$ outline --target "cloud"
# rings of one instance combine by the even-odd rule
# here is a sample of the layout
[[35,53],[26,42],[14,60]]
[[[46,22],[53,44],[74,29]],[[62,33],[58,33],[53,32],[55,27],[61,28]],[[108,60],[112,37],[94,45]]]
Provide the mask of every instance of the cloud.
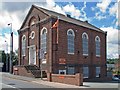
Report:
[[41,5],[45,5],[47,3],[45,2],[5,2],[3,3],[2,4],[2,8],[6,11],[13,12],[20,11],[24,11],[29,8],[32,6],[30,5],[36,4]]
[[80,15],[83,17],[79,18],[84,21],[88,20],[89,21],[90,21],[89,17],[88,19],[85,11],[86,7],[86,4],[88,3],[84,2],[84,5],[81,10],[82,14]]
[[81,14],[80,10],[76,8],[73,4],[69,3],[71,4],[67,4],[67,5],[63,7],[64,12],[69,13],[70,13],[72,17],[77,18],[79,18]]
[[55,5],[56,5],[54,0],[46,0],[47,6],[50,7],[55,7]]
[[105,13],[106,11],[106,10],[110,4],[112,0],[102,0],[102,2],[98,3],[97,4],[98,9],[99,8],[101,12]]
[[[0,30],[2,30],[2,28],[8,28],[8,23],[12,23],[12,30],[16,32],[18,32],[16,31],[20,28],[22,20],[22,16],[24,16],[26,12],[24,11],[25,12],[21,11],[17,11],[12,13],[11,11],[11,13],[7,11],[4,11],[4,13],[3,11],[1,15],[0,13]],[[23,13],[24,13],[24,14],[23,15]]]
[[115,15],[117,19],[118,17],[118,3],[116,3],[110,8],[109,9],[110,15]]
[[117,42],[120,42],[120,40],[117,38],[120,38],[120,36],[117,34],[120,33],[120,31],[116,29],[115,29],[112,27],[102,27],[101,30],[107,31],[107,55],[108,53],[107,57],[110,58],[118,58],[119,52],[118,51],[119,43]]
[[106,18],[108,17],[100,12],[96,12],[95,15],[94,19],[95,18],[99,20],[101,20]]
[[[1,39],[0,46],[0,50],[5,50],[5,52],[9,53],[10,51],[10,34],[6,33],[4,33],[4,36],[0,35],[0,41]],[[18,35],[13,34],[13,51],[17,50],[18,48]],[[6,42],[5,43],[5,41],[6,41]]]
[[117,8],[120,8],[120,2],[117,3],[116,3],[111,7],[109,8],[109,12],[111,16],[115,16],[116,18],[113,23],[115,23],[116,27],[120,26],[120,22],[119,17],[120,19],[120,14],[117,13],[119,13],[119,9]]

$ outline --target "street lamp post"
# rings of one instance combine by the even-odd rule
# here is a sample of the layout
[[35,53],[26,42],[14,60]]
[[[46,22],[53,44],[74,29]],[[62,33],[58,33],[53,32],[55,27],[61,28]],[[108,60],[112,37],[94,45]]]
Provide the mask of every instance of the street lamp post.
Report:
[[12,62],[13,49],[13,36],[12,27],[12,23],[9,23],[8,26],[10,25],[11,26],[10,31],[10,63],[9,64],[10,68],[9,66],[10,72],[11,74],[13,72],[12,68],[13,70],[12,65],[13,60]]

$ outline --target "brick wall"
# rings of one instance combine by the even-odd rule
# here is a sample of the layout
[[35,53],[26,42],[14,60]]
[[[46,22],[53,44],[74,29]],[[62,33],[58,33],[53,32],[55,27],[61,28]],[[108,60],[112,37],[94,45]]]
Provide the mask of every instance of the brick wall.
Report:
[[[38,24],[40,25],[35,25],[35,27],[31,27],[29,25],[31,18],[34,17],[39,21],[38,15],[40,18],[40,20],[42,20],[49,17],[48,16],[48,15],[34,8],[33,9],[29,14],[27,19],[23,27],[29,26],[26,30],[20,32],[19,37],[19,64],[22,65],[28,65],[29,61],[29,48],[27,48],[27,46],[33,45],[33,43],[36,47],[36,60],[38,67],[39,65],[38,55],[39,45],[39,36],[42,28],[45,27],[46,27],[48,31],[47,36],[47,62],[46,66],[44,65],[47,72],[56,73],[58,73],[59,69],[66,69],[65,67],[70,65],[75,67],[75,73],[81,73],[82,71],[82,67],[84,66],[88,66],[90,71],[89,76],[90,78],[94,78],[96,73],[95,70],[96,67],[101,67],[101,77],[107,76],[106,75],[106,65],[105,67],[106,61],[106,34],[101,32],[95,31],[97,30],[92,30],[88,28],[83,27],[78,25],[61,20],[59,20],[59,24],[58,29],[59,29],[58,34],[58,45],[56,45],[56,36],[57,30],[51,29],[52,24],[54,24],[57,19],[53,18],[52,17],[52,21],[50,21],[43,23]],[[69,29],[73,29],[75,33],[75,54],[73,55],[68,54],[67,51],[67,30]],[[85,31],[88,34],[89,40],[88,42],[89,54],[87,57],[83,56],[82,51],[82,35]],[[101,41],[101,52],[100,50],[101,55],[100,57],[96,57],[95,53],[95,36],[99,36]],[[26,48],[26,53],[25,60],[23,60],[21,53],[22,48],[21,47],[21,39],[22,35],[26,35],[27,43]],[[29,36],[31,31],[35,31],[35,37],[33,40],[29,40]],[[66,64],[65,65],[61,65],[59,64],[59,60],[60,58],[64,58],[66,60]],[[57,52],[56,50],[57,48]]]
[[13,74],[16,75],[25,76],[29,77],[33,77],[34,76],[30,73],[28,73],[24,66],[14,66],[13,69]]
[[83,85],[83,78],[82,74],[78,73],[74,75],[64,75],[56,74],[52,74],[48,73],[47,75],[48,79],[48,81],[55,82],[68,84],[80,86],[81,85]]
[[[82,72],[82,67],[84,66],[88,66],[89,68],[89,76],[90,78],[94,78],[96,73],[96,71],[95,73],[96,67],[101,67],[101,77],[105,77],[106,75],[106,65],[105,67],[106,63],[106,34],[104,33],[93,30],[77,25],[60,20],[59,19],[58,34],[59,34],[58,37],[58,44],[57,51],[53,50],[53,57],[52,61],[53,67],[53,73],[58,73],[58,70],[61,69],[66,69],[66,66],[71,66],[75,67],[75,72]],[[75,41],[74,39],[75,43],[74,41],[75,50],[74,54],[68,54],[67,51],[67,30],[70,29],[74,30],[75,36]],[[82,49],[82,35],[85,31],[87,33],[89,38],[88,43],[88,56],[83,56]],[[99,57],[96,56],[95,41],[95,37],[98,36],[100,37],[101,44],[100,42],[100,50],[101,48],[100,52],[101,56]],[[63,65],[59,64],[59,60],[60,58],[64,58],[66,61],[67,62]],[[55,30],[53,30],[53,45],[54,45],[56,40],[55,40],[57,31]]]

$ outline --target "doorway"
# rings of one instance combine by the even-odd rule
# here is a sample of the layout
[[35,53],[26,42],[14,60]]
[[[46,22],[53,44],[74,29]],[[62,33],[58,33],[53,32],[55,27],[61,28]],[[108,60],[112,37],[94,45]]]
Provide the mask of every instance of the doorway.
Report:
[[29,50],[29,65],[36,65],[36,51],[35,47],[30,47]]

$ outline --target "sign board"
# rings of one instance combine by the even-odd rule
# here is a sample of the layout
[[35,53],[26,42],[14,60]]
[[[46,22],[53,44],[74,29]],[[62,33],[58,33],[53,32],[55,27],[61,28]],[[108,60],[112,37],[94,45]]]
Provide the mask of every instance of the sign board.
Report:
[[60,58],[59,60],[59,64],[66,64],[66,62],[65,58]]
[[39,51],[39,59],[44,59],[44,51],[45,50],[41,49]]
[[66,77],[62,76],[59,76],[60,79],[64,79]]

